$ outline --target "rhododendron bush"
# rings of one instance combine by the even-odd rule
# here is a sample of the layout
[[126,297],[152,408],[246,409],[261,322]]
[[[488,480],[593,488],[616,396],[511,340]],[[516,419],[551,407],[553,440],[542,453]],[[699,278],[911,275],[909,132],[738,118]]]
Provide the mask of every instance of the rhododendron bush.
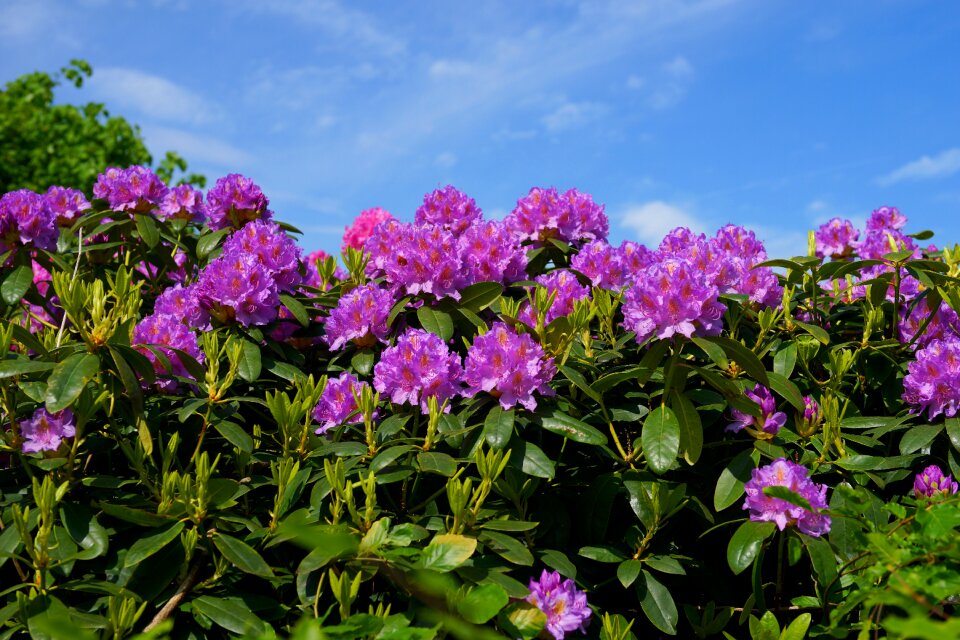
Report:
[[578,189],[532,188],[503,220],[487,219],[475,200],[451,186],[429,193],[412,216],[367,209],[344,232],[342,257],[305,253],[255,181],[236,174],[222,178],[205,194],[189,186],[168,187],[147,168],[107,169],[87,193],[53,187],[43,195],[22,189],[0,197],[2,448],[0,452],[0,637],[53,638],[577,638],[960,637],[960,417],[960,250],[923,245],[931,233],[908,234],[906,218],[892,206],[874,210],[864,230],[837,218],[813,233],[805,256],[773,260],[753,232],[731,224],[708,236],[678,227],[657,246],[610,242],[603,205]]

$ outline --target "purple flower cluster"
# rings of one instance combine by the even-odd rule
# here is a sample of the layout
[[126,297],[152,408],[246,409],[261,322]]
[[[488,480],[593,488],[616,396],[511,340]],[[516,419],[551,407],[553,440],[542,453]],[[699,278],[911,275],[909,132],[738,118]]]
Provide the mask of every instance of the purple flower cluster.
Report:
[[[751,478],[744,486],[746,497],[743,508],[749,510],[750,521],[773,521],[782,532],[787,526],[796,526],[801,532],[811,536],[818,537],[830,531],[832,519],[819,511],[827,508],[826,496],[827,486],[813,482],[808,477],[808,470],[803,466],[782,458],[778,458],[768,465],[753,470]],[[807,501],[812,508],[812,511],[782,499],[765,495],[763,489],[774,486],[785,487]]]
[[419,405],[423,414],[428,412],[428,397],[435,397],[439,403],[460,395],[463,372],[459,357],[448,349],[447,345],[437,336],[420,329],[410,329],[400,336],[395,345],[384,350],[380,360],[374,367],[374,388],[382,394],[386,394],[394,404],[404,404]]
[[927,467],[920,473],[916,475],[914,482],[914,493],[917,498],[924,497],[945,496],[957,494],[960,487],[956,481],[948,474],[944,474],[940,468],[936,465],[932,465]]
[[204,205],[202,192],[189,185],[183,184],[169,189],[163,198],[157,212],[157,217],[163,220],[181,219],[189,221],[200,222],[204,221]]
[[703,274],[685,260],[667,258],[652,264],[626,293],[623,306],[624,327],[636,333],[636,340],[641,343],[654,334],[659,339],[673,338],[677,334],[687,337],[719,335],[722,329],[722,316],[727,307],[718,301],[718,288],[706,281]]
[[[625,250],[623,244],[619,249],[611,246],[605,240],[595,240],[584,245],[580,250],[571,260],[571,268],[590,278],[593,286],[616,290],[620,289],[628,283],[628,268],[624,256]],[[629,248],[630,253],[636,253],[635,248],[641,245],[634,245]]]
[[273,214],[267,209],[269,201],[260,188],[250,179],[239,174],[230,174],[217,180],[216,185],[207,192],[205,212],[210,229],[239,228],[251,220],[269,220]]
[[507,226],[520,241],[531,241],[535,244],[539,245],[553,238],[575,245],[594,240],[602,240],[607,238],[609,224],[602,205],[595,203],[590,195],[572,188],[561,195],[554,187],[546,188],[533,187],[527,195],[519,199],[515,208],[505,219]]
[[960,340],[933,340],[916,352],[916,360],[908,364],[908,372],[903,381],[904,389],[902,398],[914,411],[922,413],[925,409],[931,421],[941,414],[953,418],[960,407]]
[[776,410],[776,402],[770,390],[761,384],[756,384],[753,390],[744,391],[744,395],[750,400],[758,405],[762,414],[759,418],[732,408],[733,422],[727,426],[726,430],[736,433],[745,428],[756,437],[767,435],[772,436],[777,434],[786,421],[786,414]]
[[527,263],[526,253],[509,232],[504,223],[499,221],[481,221],[470,226],[458,239],[459,258],[462,269],[462,285],[467,286],[480,282],[495,282],[506,284],[526,278],[525,270]]
[[585,592],[578,590],[572,579],[563,580],[559,572],[543,570],[539,581],[530,579],[529,586],[530,593],[525,600],[539,609],[547,616],[546,630],[557,640],[563,640],[567,634],[578,630],[582,633],[586,633],[586,628],[589,623],[592,612],[588,605]]
[[[575,275],[570,270],[558,269],[547,274],[539,276],[534,280],[551,294],[556,294],[552,303],[546,314],[545,324],[548,324],[558,317],[566,316],[573,312],[576,301],[589,298],[590,292],[587,288],[580,284]],[[520,311],[519,319],[532,327],[536,326],[536,312],[530,304],[525,302]]]
[[487,392],[497,398],[504,409],[510,409],[519,404],[531,411],[536,410],[537,402],[533,395],[535,391],[544,396],[551,396],[555,394],[549,383],[557,371],[552,359],[548,358],[541,347],[527,334],[520,335],[502,322],[496,322],[486,334],[482,334],[475,339],[466,356],[464,380],[468,387],[464,395],[473,396],[482,391]]
[[[169,375],[189,378],[189,374],[180,357],[173,349],[182,351],[201,363],[204,358],[199,348],[196,334],[182,322],[178,316],[155,313],[142,319],[135,327],[131,342],[152,364],[155,372],[159,375]],[[157,380],[157,389],[168,393],[177,391],[179,385],[175,379]],[[149,345],[158,349],[169,361],[171,370],[168,372],[165,365],[152,350],[148,349],[145,345]]]
[[387,211],[379,207],[375,207],[361,212],[350,226],[345,227],[345,232],[342,239],[342,250],[345,251],[348,247],[359,250],[364,248],[364,245],[374,232],[375,228],[381,223],[395,218]]
[[300,266],[302,253],[296,242],[275,223],[260,219],[249,222],[232,234],[224,244],[223,253],[227,255],[243,253],[254,256],[270,275],[281,292],[292,292],[302,281]]
[[64,438],[74,437],[76,433],[74,415],[69,408],[56,413],[51,413],[41,406],[34,413],[30,419],[21,423],[21,434],[24,439],[22,450],[25,454],[43,451],[56,451],[60,446]]
[[850,220],[835,217],[819,227],[815,233],[816,253],[817,257],[831,257],[837,259],[844,259],[851,256],[858,244],[859,232]]
[[[915,344],[918,348],[925,346],[934,340],[960,340],[960,318],[956,312],[945,303],[941,303],[933,318]],[[901,319],[899,325],[899,338],[902,343],[909,343],[916,335],[922,324],[931,313],[927,298],[922,298],[912,309],[905,307],[901,309]]]
[[389,333],[388,318],[395,301],[391,291],[379,288],[376,284],[369,284],[355,288],[341,297],[336,307],[331,311],[325,323],[325,340],[333,351],[342,349],[349,341],[360,347],[373,346],[378,341],[386,343]]
[[6,193],[0,197],[0,252],[5,252],[13,249],[20,245],[27,245],[46,250],[55,250],[59,232],[56,222],[56,214],[47,204],[44,197],[26,189]]
[[111,167],[99,176],[93,188],[93,195],[97,198],[105,200],[113,211],[128,211],[136,213],[147,213],[161,203],[168,191],[167,187],[159,177],[150,169],[139,165],[134,165],[125,169]]
[[185,287],[179,284],[168,288],[157,297],[154,307],[154,314],[171,316],[179,320],[188,327],[207,331],[210,327],[210,317],[206,310],[201,307],[197,294],[197,284]]
[[866,224],[867,232],[886,230],[900,230],[904,228],[907,222],[907,218],[895,207],[883,206],[873,211]]
[[69,226],[85,211],[92,207],[83,193],[79,190],[57,186],[51,186],[45,194],[44,199],[47,206],[53,213],[59,226]]
[[[458,251],[458,244],[455,236],[441,227],[432,225],[415,225],[403,224],[391,225],[387,224],[378,226],[367,245],[375,246],[382,241],[384,253],[371,253],[373,258],[367,267],[375,270],[381,267],[386,283],[401,295],[433,294],[437,299],[448,296],[459,300],[459,289],[463,281]],[[390,230],[395,231],[392,238],[381,238],[380,233]]]
[[[356,400],[364,388],[370,386],[365,382],[360,381],[352,374],[346,371],[337,378],[329,379],[317,405],[312,414],[314,420],[321,425],[316,430],[316,434],[324,434],[330,429],[344,423],[358,409]],[[360,422],[363,418],[358,413],[350,423]]]
[[451,185],[444,187],[424,196],[423,204],[415,211],[415,223],[420,224],[430,224],[437,225],[457,236],[461,235],[470,227],[481,220],[482,213],[473,199]]

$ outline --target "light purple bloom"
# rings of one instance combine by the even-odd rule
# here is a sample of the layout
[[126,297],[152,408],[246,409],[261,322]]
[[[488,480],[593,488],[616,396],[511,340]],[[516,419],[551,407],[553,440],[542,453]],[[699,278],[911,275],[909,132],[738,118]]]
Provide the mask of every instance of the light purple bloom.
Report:
[[621,244],[618,251],[624,271],[624,275],[626,283],[632,283],[638,274],[642,272],[656,259],[656,255],[645,246],[629,240],[625,240]]
[[[808,478],[808,470],[803,466],[782,458],[778,458],[768,465],[753,470],[751,479],[744,486],[746,497],[743,508],[750,511],[749,516],[751,521],[767,521],[775,523],[782,532],[787,526],[796,526],[801,532],[811,536],[818,537],[830,531],[832,519],[819,511],[827,508],[826,493],[827,485],[817,484]],[[807,501],[814,510],[811,511],[782,499],[764,495],[763,488],[772,486],[785,487]]]
[[334,351],[342,349],[349,341],[360,347],[373,346],[378,341],[386,343],[390,330],[387,321],[395,301],[391,292],[371,283],[353,289],[340,298],[336,308],[332,309],[324,325],[326,334],[324,339]]
[[223,247],[223,255],[243,253],[254,256],[274,280],[278,289],[282,292],[291,292],[304,280],[300,273],[301,251],[294,240],[275,223],[263,220],[254,220],[245,224],[242,228],[230,235]]
[[563,640],[567,634],[578,630],[585,634],[592,612],[588,605],[585,592],[578,590],[572,579],[563,580],[559,572],[543,570],[539,581],[531,579],[529,583],[530,594],[525,600],[541,610],[547,617],[546,628],[555,640]]
[[269,220],[273,214],[267,209],[269,201],[260,188],[250,179],[239,174],[230,174],[217,180],[216,185],[207,192],[205,211],[209,228],[216,230],[226,228],[240,228],[249,221],[258,219]]
[[957,494],[960,487],[956,481],[948,474],[944,474],[940,468],[934,464],[926,468],[920,473],[916,475],[914,483],[914,493],[917,498],[924,497],[933,497],[939,494],[945,496]]
[[501,322],[496,322],[488,332],[477,337],[469,349],[466,357],[464,380],[469,387],[465,394],[472,397],[483,390],[498,398],[503,409],[510,409],[519,404],[531,411],[536,410],[537,402],[533,395],[534,390],[545,396],[554,396],[554,391],[548,384],[556,373],[556,368],[551,358],[547,358],[542,348],[527,334],[518,335],[514,329]]
[[850,220],[835,217],[819,227],[815,233],[816,253],[817,257],[832,257],[836,259],[841,259],[849,257],[857,246],[860,233]]
[[45,197],[27,189],[23,189],[0,195],[0,253],[15,248],[19,245],[31,245],[40,249],[51,250],[55,249],[59,233],[54,212],[45,204]]
[[197,294],[197,284],[186,287],[178,284],[164,290],[157,298],[154,307],[154,314],[172,316],[190,328],[205,330],[210,328],[210,318],[206,310],[201,307]]
[[[166,315],[151,315],[143,318],[136,326],[133,333],[132,346],[147,345],[156,347],[169,359],[171,370],[168,372],[165,366],[153,351],[142,346],[137,349],[153,364],[154,370],[160,376],[172,375],[182,377],[191,377],[178,355],[173,349],[180,350],[199,362],[203,361],[204,357],[199,348],[196,334],[177,317]],[[179,386],[176,380],[166,379],[157,381],[157,387],[164,392],[175,392]]]
[[770,390],[761,384],[756,384],[752,391],[744,391],[744,395],[760,407],[762,417],[758,418],[735,409],[731,409],[734,420],[725,430],[735,433],[746,427],[752,433],[765,432],[771,435],[776,435],[785,423],[787,414],[776,410],[776,402]]
[[571,189],[561,195],[554,187],[544,189],[534,186],[527,195],[519,199],[515,208],[505,219],[507,226],[520,241],[528,240],[540,246],[552,237],[574,245],[589,241],[606,239],[608,232],[608,221],[605,215],[603,206],[595,203],[590,195]]
[[75,189],[56,186],[51,186],[43,197],[46,205],[54,215],[59,226],[69,226],[85,211],[91,209],[91,205],[87,200],[83,192]]
[[[548,324],[559,317],[566,316],[572,313],[576,302],[589,297],[590,291],[584,286],[580,284],[576,277],[571,271],[563,269],[557,269],[547,274],[538,276],[535,280],[538,284],[546,288],[549,293],[557,293],[546,315],[545,324]],[[529,303],[524,302],[519,314],[519,319],[532,327],[536,326],[537,319],[535,310]]]
[[904,389],[902,400],[911,406],[912,411],[921,413],[926,409],[930,421],[942,414],[952,418],[957,414],[960,398],[960,341],[955,339],[945,340],[934,339],[924,347],[916,351],[916,360],[908,364],[908,372],[903,381]]
[[907,224],[907,218],[895,207],[883,206],[873,211],[867,221],[866,226],[868,232],[880,230],[900,230]]
[[400,225],[400,231],[394,239],[384,262],[385,281],[402,295],[432,294],[437,299],[447,296],[458,299],[462,279],[456,239],[453,234],[435,225]]
[[229,324],[235,321],[245,326],[266,324],[276,319],[279,302],[279,291],[272,275],[255,256],[244,252],[238,252],[231,255],[222,255],[204,268],[196,285],[196,291],[201,307],[223,324]]
[[394,404],[404,404],[419,405],[424,414],[428,413],[428,398],[434,396],[440,404],[461,394],[460,382],[463,374],[459,356],[451,352],[447,346],[438,336],[420,329],[410,329],[397,340],[395,345],[384,350],[380,360],[374,367],[374,388],[382,394],[386,394]]
[[463,272],[462,287],[479,282],[497,282],[503,284],[507,284],[526,278],[525,268],[527,263],[526,253],[509,232],[502,221],[483,221],[471,225],[458,239],[459,254]]
[[797,427],[800,434],[805,436],[809,436],[815,433],[819,427],[822,421],[822,412],[819,403],[811,395],[803,396],[804,409],[801,416],[799,416]]
[[404,224],[391,217],[374,226],[364,241],[363,249],[369,258],[366,269],[369,278],[376,278],[384,275],[387,264],[394,259],[394,248],[403,242],[408,242],[412,234],[412,225]]
[[593,286],[614,290],[618,290],[628,283],[622,252],[618,249],[610,246],[605,240],[597,240],[585,244],[571,260],[571,268],[590,278]]
[[432,224],[441,226],[458,237],[472,225],[480,221],[482,213],[473,199],[451,185],[444,187],[424,196],[423,204],[415,211],[415,223],[420,224]]
[[[943,301],[915,345],[918,349],[935,340],[955,340],[960,339],[960,317],[950,306]],[[911,309],[906,306],[901,309],[901,319],[899,325],[899,338],[902,343],[907,344],[915,337],[921,325],[931,313],[927,297],[922,299]]]
[[162,220],[181,219],[189,221],[202,222],[204,218],[204,197],[201,191],[187,184],[183,184],[170,188],[161,202],[156,216]]
[[387,211],[379,207],[375,207],[361,212],[350,226],[345,227],[345,232],[342,239],[342,250],[345,251],[349,247],[359,250],[364,248],[364,245],[373,233],[375,228],[381,223],[390,220],[394,220],[393,216]]
[[25,440],[22,446],[23,453],[32,453],[42,451],[56,451],[64,438],[74,437],[76,432],[73,412],[69,408],[53,414],[41,407],[36,410],[31,418],[21,423],[21,433]]
[[[337,377],[328,380],[319,401],[312,414],[314,420],[321,424],[316,430],[316,434],[324,434],[330,429],[344,423],[350,415],[357,410],[356,398],[360,396],[362,389],[369,386],[366,382],[359,381],[353,374],[346,372]],[[351,421],[351,423],[361,422],[363,418],[359,413]]]
[[99,175],[92,192],[96,198],[105,200],[113,211],[129,211],[137,213],[146,213],[160,204],[168,189],[161,179],[150,169],[139,165],[135,165],[124,169],[112,167]]

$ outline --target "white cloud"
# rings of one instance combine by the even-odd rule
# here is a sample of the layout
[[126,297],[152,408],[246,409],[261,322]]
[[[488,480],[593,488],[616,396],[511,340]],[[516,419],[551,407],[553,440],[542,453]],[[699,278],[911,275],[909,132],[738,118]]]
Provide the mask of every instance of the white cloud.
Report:
[[812,201],[807,205],[806,209],[808,213],[816,213],[824,211],[828,206],[826,202],[822,200],[818,199]]
[[554,133],[581,126],[599,118],[606,112],[606,106],[597,103],[587,102],[566,102],[550,113],[542,117],[541,121],[548,131]]
[[164,78],[134,69],[114,67],[97,68],[88,83],[92,91],[109,103],[125,109],[132,108],[149,117],[168,122],[199,124],[205,124],[216,120],[220,114],[220,109],[201,96]]
[[461,60],[440,59],[433,62],[430,66],[428,71],[430,76],[436,78],[464,77],[473,74],[476,69],[472,63]]
[[255,159],[252,154],[214,137],[197,134],[173,128],[154,126],[143,126],[143,132],[145,141],[153,154],[159,157],[168,150],[175,150],[194,165],[205,163],[235,170],[251,165]]
[[877,183],[882,186],[888,186],[903,181],[911,181],[942,178],[960,172],[960,148],[956,147],[946,150],[935,156],[924,156],[902,166],[888,174],[877,179]]
[[663,70],[670,76],[677,78],[685,78],[693,75],[694,71],[693,67],[686,58],[682,56],[678,56],[663,66]]
[[652,108],[659,110],[666,109],[679,103],[686,94],[694,75],[694,69],[690,62],[682,56],[678,56],[672,60],[662,65],[661,70],[663,79],[653,90],[648,102]]
[[641,77],[636,75],[630,75],[627,79],[626,84],[627,88],[634,90],[638,90],[643,88],[646,84],[645,80]]
[[458,161],[458,157],[454,154],[450,152],[442,152],[435,157],[434,162],[438,167],[445,168],[450,168],[456,165]]
[[668,232],[677,227],[687,227],[697,233],[709,231],[707,223],[682,207],[659,200],[626,207],[620,217],[620,226],[628,228],[634,231],[637,240],[649,246],[657,246]]
[[[84,43],[77,36],[77,27],[81,20],[72,9],[52,0],[3,0],[0,4],[0,47],[23,42],[47,48],[52,44],[59,44],[74,50]],[[52,25],[66,25],[73,25],[73,29],[56,28]]]

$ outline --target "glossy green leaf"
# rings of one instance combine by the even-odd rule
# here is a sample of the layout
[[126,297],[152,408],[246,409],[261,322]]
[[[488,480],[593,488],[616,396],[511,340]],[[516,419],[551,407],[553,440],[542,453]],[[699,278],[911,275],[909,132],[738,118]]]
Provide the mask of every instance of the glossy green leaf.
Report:
[[20,265],[11,270],[4,278],[2,284],[0,284],[0,295],[7,304],[12,305],[19,303],[30,287],[33,281],[33,271],[30,265]]
[[417,316],[423,329],[438,336],[445,342],[452,338],[454,331],[454,327],[452,319],[449,313],[432,308],[428,306],[422,306],[417,311]]
[[465,308],[474,313],[478,313],[485,309],[497,301],[502,292],[503,288],[499,283],[493,282],[479,282],[465,288],[461,291],[461,295],[458,305]]
[[151,249],[157,245],[160,239],[160,233],[156,223],[151,215],[141,214],[136,214],[134,218],[139,237],[144,242],[147,247]]
[[740,574],[754,561],[760,552],[764,541],[772,535],[776,527],[774,522],[756,522],[748,520],[740,525],[730,540],[727,549],[727,558],[728,564],[734,574]]
[[76,353],[56,365],[48,380],[47,389],[45,400],[47,410],[52,413],[60,411],[68,407],[75,401],[89,381],[99,372],[100,362],[96,355],[88,353]]
[[484,624],[497,615],[509,602],[509,596],[503,588],[495,584],[488,583],[479,585],[471,589],[457,605],[458,610],[465,620],[474,624]]
[[241,379],[250,382],[257,380],[260,375],[262,365],[260,347],[249,340],[241,340],[241,351],[238,369],[238,373]]
[[633,559],[627,559],[619,564],[617,570],[617,575],[618,579],[624,588],[630,587],[641,573],[642,564],[639,560]]
[[184,522],[178,521],[173,524],[166,527],[158,531],[142,537],[131,545],[125,557],[124,562],[125,566],[131,566],[139,563],[156,553],[172,541],[179,538],[180,533],[184,527]]
[[766,369],[754,352],[736,340],[720,336],[704,337],[702,340],[713,343],[722,349],[728,358],[736,362],[741,369],[742,369],[756,381],[766,386],[769,386]]
[[32,360],[20,358],[12,359],[0,360],[0,379],[21,375],[48,371],[56,367],[56,363],[47,362],[38,360]]
[[524,566],[532,566],[534,561],[532,554],[523,543],[508,534],[496,531],[486,530],[480,534],[479,539],[483,544],[508,561],[513,564]]
[[424,549],[421,559],[421,567],[443,572],[452,570],[460,566],[472,556],[477,547],[477,539],[457,534],[437,534]]
[[580,443],[596,445],[606,445],[607,437],[599,430],[554,408],[542,417],[542,425],[545,430],[553,432]]
[[674,412],[667,405],[661,405],[650,412],[644,421],[641,434],[641,440],[645,457],[651,470],[658,474],[663,474],[668,470],[675,460],[679,452],[680,444],[680,425]]
[[728,508],[744,494],[744,485],[750,478],[752,470],[757,467],[752,455],[752,451],[743,451],[733,458],[729,464],[724,468],[717,482],[714,494],[714,510],[718,512]]
[[691,401],[682,393],[675,391],[671,394],[671,406],[676,416],[680,429],[680,449],[686,462],[691,465],[695,464],[700,458],[703,448],[703,441],[704,437],[702,424],[699,414]]
[[194,610],[209,618],[217,625],[234,633],[246,635],[251,634],[258,635],[266,629],[266,624],[258,617],[250,611],[249,607],[240,600],[228,599],[209,596],[202,596],[190,602]]
[[260,554],[248,544],[243,541],[228,535],[217,533],[213,538],[214,544],[227,560],[244,572],[263,577],[272,578],[274,575],[272,570]]
[[641,600],[641,607],[652,624],[665,633],[672,635],[676,635],[676,625],[679,617],[677,608],[673,598],[668,589],[648,572],[644,570],[642,574],[645,588]]
[[302,327],[307,327],[310,323],[310,318],[307,310],[302,303],[292,296],[285,294],[281,294],[280,299],[285,308],[286,308]]
[[484,438],[489,446],[498,450],[502,449],[506,446],[513,434],[515,414],[513,409],[504,410],[498,403],[491,408],[484,421],[483,432]]

